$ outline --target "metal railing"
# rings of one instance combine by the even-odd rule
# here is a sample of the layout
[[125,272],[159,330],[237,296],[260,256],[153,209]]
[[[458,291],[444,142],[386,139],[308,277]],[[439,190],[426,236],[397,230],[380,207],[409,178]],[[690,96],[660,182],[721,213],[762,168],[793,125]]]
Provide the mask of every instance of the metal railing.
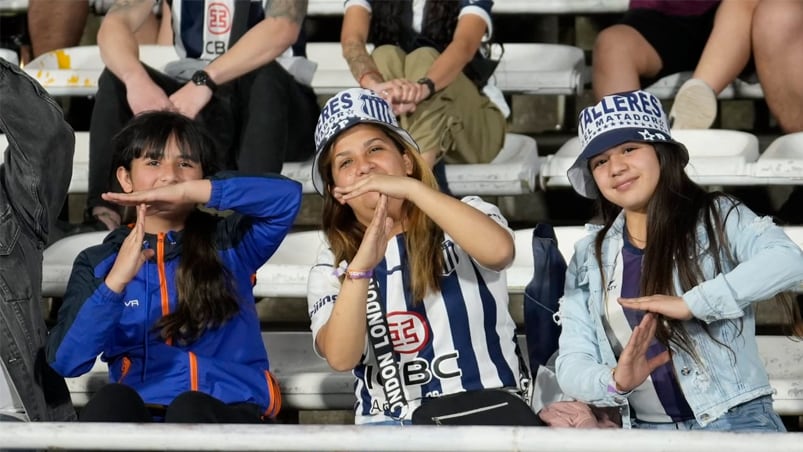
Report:
[[648,452],[659,451],[726,450],[730,452],[781,451],[802,450],[803,433],[734,433],[687,431],[668,432],[660,431],[607,429],[587,430],[529,427],[453,427],[409,426],[299,425],[146,424],[109,423],[0,423],[0,449],[114,450],[205,451],[214,450],[237,451],[440,451],[587,451],[591,452],[633,450]]

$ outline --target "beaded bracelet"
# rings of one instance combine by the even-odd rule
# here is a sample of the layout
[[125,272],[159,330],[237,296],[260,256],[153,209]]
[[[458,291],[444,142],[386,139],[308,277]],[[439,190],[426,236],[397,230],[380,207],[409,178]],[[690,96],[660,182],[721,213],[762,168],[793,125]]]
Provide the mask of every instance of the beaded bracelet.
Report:
[[610,380],[608,385],[607,392],[611,394],[624,395],[628,394],[631,391],[622,391],[618,388],[618,384],[616,383],[615,376],[616,367],[611,369]]
[[370,279],[373,275],[373,270],[360,271],[346,270],[345,274],[347,279],[357,280],[360,279]]

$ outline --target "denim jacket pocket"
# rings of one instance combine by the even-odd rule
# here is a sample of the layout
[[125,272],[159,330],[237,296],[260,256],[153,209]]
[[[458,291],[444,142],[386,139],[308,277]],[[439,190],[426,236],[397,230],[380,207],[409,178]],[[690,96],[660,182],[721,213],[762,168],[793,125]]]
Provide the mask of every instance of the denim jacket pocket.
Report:
[[0,212],[0,256],[9,256],[15,248],[17,242],[19,238],[20,230],[19,224],[14,217],[12,209],[10,205],[6,205],[5,211]]

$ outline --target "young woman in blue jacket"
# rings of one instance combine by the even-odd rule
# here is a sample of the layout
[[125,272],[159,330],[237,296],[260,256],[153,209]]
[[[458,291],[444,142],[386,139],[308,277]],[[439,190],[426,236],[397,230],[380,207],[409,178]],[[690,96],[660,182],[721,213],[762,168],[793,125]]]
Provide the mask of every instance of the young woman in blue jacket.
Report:
[[560,309],[562,328],[556,374],[561,387],[569,396],[595,405],[622,406],[623,423],[637,428],[726,430],[731,431],[785,431],[782,422],[772,407],[772,390],[757,349],[755,334],[755,304],[795,287],[803,280],[803,252],[770,218],[759,217],[737,200],[723,193],[709,192],[693,182],[683,170],[690,158],[685,146],[673,140],[660,101],[648,93],[637,91],[606,96],[597,104],[582,111],[578,130],[583,152],[567,173],[572,186],[582,196],[597,199],[604,225],[575,245]]
[[[102,244],[83,251],[76,259],[56,327],[51,331],[47,351],[48,361],[63,377],[76,377],[91,370],[98,355],[109,364],[109,383],[81,409],[80,421],[146,421],[156,418],[171,422],[258,422],[274,418],[282,403],[277,383],[271,373],[252,293],[252,279],[258,268],[268,260],[290,229],[300,206],[301,188],[297,182],[275,175],[215,174],[214,143],[197,123],[179,114],[165,111],[144,114],[133,119],[114,139],[116,175],[125,193],[105,193],[104,200],[136,208],[136,223],[112,231]],[[197,209],[198,203],[219,211],[230,210],[234,213],[224,218]]]

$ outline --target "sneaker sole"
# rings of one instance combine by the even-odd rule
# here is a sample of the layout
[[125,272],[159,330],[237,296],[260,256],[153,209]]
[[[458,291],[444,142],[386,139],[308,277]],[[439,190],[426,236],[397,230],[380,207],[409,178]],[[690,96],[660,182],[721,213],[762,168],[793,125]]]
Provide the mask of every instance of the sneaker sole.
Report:
[[711,88],[702,81],[692,79],[683,85],[675,96],[674,103],[669,116],[673,128],[682,129],[705,129],[710,128],[716,118],[717,112],[717,99],[715,94]]

